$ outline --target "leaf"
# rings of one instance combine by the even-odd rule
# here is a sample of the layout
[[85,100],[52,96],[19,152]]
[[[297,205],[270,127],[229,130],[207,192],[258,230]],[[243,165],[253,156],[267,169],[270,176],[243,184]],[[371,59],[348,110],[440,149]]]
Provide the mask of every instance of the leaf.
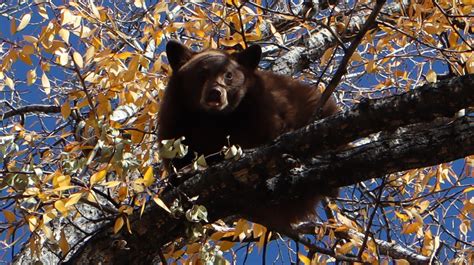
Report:
[[225,252],[226,251],[232,248],[236,243],[237,242],[227,241],[220,241],[218,244],[220,248],[218,249]]
[[402,213],[400,213],[397,211],[395,211],[395,215],[401,220],[404,222],[406,222],[410,219],[409,216]]
[[405,234],[411,234],[417,232],[422,226],[422,224],[418,222],[414,222],[410,224],[404,224],[403,227],[402,233]]
[[61,9],[61,19],[60,17],[61,25],[63,26],[67,24],[73,24],[76,19],[76,16],[72,14],[72,12],[71,11],[67,9],[63,9],[62,11]]
[[346,243],[339,248],[337,249],[337,253],[340,254],[346,254],[350,252],[354,246],[353,242],[348,242]]
[[67,65],[69,61],[69,56],[67,52],[63,52],[59,53],[59,64],[63,66]]
[[463,193],[467,193],[471,191],[474,191],[474,187],[469,187],[465,189],[464,188]]
[[91,62],[94,57],[95,53],[95,48],[92,44],[87,50],[85,54],[85,63],[88,64]]
[[16,217],[14,213],[8,210],[4,210],[2,211],[4,215],[6,220],[7,220],[7,222],[11,224],[12,223],[16,220]]
[[16,32],[19,32],[25,28],[29,23],[31,19],[31,15],[32,14],[28,13],[24,15],[23,15],[20,21],[20,23],[16,29]]
[[49,80],[46,74],[43,71],[43,74],[41,78],[42,85],[44,89],[46,95],[50,95],[51,89],[50,81]]
[[471,55],[467,61],[466,62],[466,69],[469,74],[474,74],[474,55]]
[[9,88],[10,86],[10,89],[14,90],[15,86],[15,84],[12,79],[6,76],[5,79],[5,83]]
[[69,44],[69,38],[70,34],[69,30],[62,28],[61,28],[58,33],[58,35],[62,38],[65,43]]
[[158,196],[154,196],[153,199],[155,203],[169,213],[171,213],[170,209],[169,209],[166,205]]
[[309,265],[311,264],[311,260],[306,256],[303,254],[299,252],[298,253],[298,257],[301,262],[305,265]]
[[123,220],[122,216],[121,216],[117,218],[114,225],[114,234],[116,234],[120,231],[124,224],[124,220]]
[[24,35],[23,37],[25,41],[29,42],[33,44],[33,43],[37,43],[38,39],[36,37],[28,35]]
[[396,265],[410,265],[410,264],[407,260],[403,259],[396,259],[395,262]]
[[49,17],[47,13],[46,6],[45,4],[42,4],[38,6],[38,13],[45,19],[49,19]]
[[117,186],[121,184],[123,182],[119,181],[110,181],[103,184],[103,185],[108,188],[112,188]]
[[66,204],[65,202],[65,207],[67,208],[76,204],[81,198],[83,194],[82,192],[77,192],[79,193],[75,193],[69,196],[69,199],[68,197]]
[[30,231],[32,232],[35,231],[35,230],[38,225],[38,218],[36,216],[32,215],[31,215],[27,217],[27,219]]
[[426,75],[426,80],[431,83],[435,83],[437,80],[437,75],[435,71],[431,70],[430,69]]
[[90,184],[91,186],[97,183],[103,181],[105,177],[107,172],[107,169],[104,169],[100,171],[93,174],[90,179]]
[[69,102],[65,102],[61,107],[61,114],[64,119],[66,119],[70,116],[71,112],[71,108]]
[[70,248],[65,235],[64,230],[61,230],[60,234],[60,238],[58,244],[59,242],[59,246],[64,257],[68,252]]
[[37,77],[35,69],[32,69],[27,72],[27,83],[28,85],[32,85],[36,80]]
[[100,14],[95,4],[94,5],[94,1],[90,0],[89,1],[89,5],[92,12],[95,17],[100,20]]
[[65,187],[70,186],[70,183],[71,177],[67,175],[59,174],[57,174],[53,176],[53,185],[55,188],[60,187]]
[[77,66],[82,69],[84,65],[82,56],[77,52],[75,51],[73,54],[73,59]]
[[63,201],[64,200],[57,200],[54,204],[54,206],[63,216],[67,216],[68,212],[68,211]]
[[144,175],[144,185],[147,187],[151,186],[155,180],[154,176],[153,167],[151,166],[149,166],[146,171]]

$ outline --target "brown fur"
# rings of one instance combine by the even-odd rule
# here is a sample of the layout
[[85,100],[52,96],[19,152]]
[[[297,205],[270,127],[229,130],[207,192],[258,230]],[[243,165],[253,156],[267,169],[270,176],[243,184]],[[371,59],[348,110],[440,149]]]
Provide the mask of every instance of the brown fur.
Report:
[[[240,53],[230,54],[217,50],[209,50],[197,53],[176,42],[169,42],[167,46],[167,55],[173,70],[161,107],[159,117],[159,140],[175,138],[185,136],[185,142],[193,152],[206,155],[218,152],[227,144],[227,136],[230,136],[230,143],[239,145],[243,148],[253,148],[269,142],[283,133],[297,129],[307,124],[311,118],[321,94],[317,89],[288,77],[256,69],[260,60],[261,51],[259,46],[252,46]],[[326,192],[315,190],[299,199],[270,209],[257,203],[252,209],[248,209],[247,215],[252,219],[274,228],[280,228],[313,211],[315,202]],[[322,116],[326,117],[339,111],[334,99],[330,99],[323,109]],[[192,157],[189,156],[182,161],[174,160],[173,165],[180,168],[190,162]]]

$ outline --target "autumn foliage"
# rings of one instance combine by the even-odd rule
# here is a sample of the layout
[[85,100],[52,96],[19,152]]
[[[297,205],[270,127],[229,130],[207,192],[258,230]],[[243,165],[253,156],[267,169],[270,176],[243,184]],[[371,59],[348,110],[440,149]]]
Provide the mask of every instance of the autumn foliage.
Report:
[[[166,150],[159,150],[156,133],[161,99],[171,70],[163,48],[168,40],[175,39],[196,50],[216,47],[233,53],[255,42],[263,47],[264,56],[261,68],[313,83],[318,90],[336,86],[335,95],[341,107],[346,109],[366,98],[378,98],[399,94],[425,84],[474,73],[474,3],[470,1],[398,1],[385,3],[373,22],[351,52],[349,48],[375,6],[375,1],[320,1],[320,5],[305,1],[239,1],[129,1],[34,1],[0,3],[2,29],[0,33],[0,117],[1,244],[3,255],[15,255],[24,247],[20,255],[31,255],[31,260],[40,260],[53,253],[55,263],[76,252],[78,243],[106,223],[113,223],[114,233],[139,233],[131,230],[131,215],[140,215],[150,204],[156,204],[173,216],[183,211],[191,228],[187,239],[164,245],[160,257],[178,263],[209,261],[226,263],[246,259],[247,254],[261,255],[267,240],[269,258],[287,263],[296,259],[305,264],[319,264],[354,258],[362,262],[408,264],[409,256],[395,256],[380,248],[384,243],[391,243],[423,258],[440,262],[472,263],[474,258],[472,233],[474,157],[470,156],[455,162],[390,174],[343,189],[338,198],[323,203],[318,210],[319,216],[305,232],[309,239],[269,232],[264,226],[234,217],[206,225],[207,209],[201,205],[182,210],[179,203],[166,205],[160,195],[168,186],[168,174],[160,165],[162,156],[176,156],[189,150],[178,141],[168,143]],[[230,144],[228,158],[238,158],[242,151]],[[80,221],[87,218],[95,220],[92,231]],[[205,163],[201,158],[195,161],[195,169],[204,171]],[[84,230],[82,236],[71,236],[71,230]],[[278,249],[290,254],[277,255]],[[344,73],[336,74],[342,64]],[[331,83],[334,77],[339,75],[339,81]],[[300,247],[296,248],[292,240],[298,241]]]

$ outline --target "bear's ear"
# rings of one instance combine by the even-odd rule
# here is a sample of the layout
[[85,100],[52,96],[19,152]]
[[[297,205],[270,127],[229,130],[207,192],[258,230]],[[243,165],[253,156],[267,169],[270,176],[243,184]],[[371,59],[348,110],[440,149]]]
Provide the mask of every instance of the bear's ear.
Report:
[[169,63],[173,71],[173,72],[177,72],[180,68],[182,66],[190,59],[193,54],[193,52],[188,48],[182,44],[176,41],[172,40],[167,43],[166,48],[166,52]]
[[260,61],[262,52],[261,47],[258,45],[252,45],[243,51],[235,54],[235,57],[238,63],[243,66],[252,70],[256,68],[258,65]]

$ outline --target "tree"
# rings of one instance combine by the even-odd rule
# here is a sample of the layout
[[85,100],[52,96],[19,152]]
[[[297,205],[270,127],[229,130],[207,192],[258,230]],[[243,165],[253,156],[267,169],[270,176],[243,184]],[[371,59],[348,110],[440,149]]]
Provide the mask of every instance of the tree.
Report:
[[[58,4],[47,1],[19,1],[0,5],[3,23],[10,19],[10,32],[1,32],[0,62],[2,183],[2,239],[4,255],[15,255],[15,263],[54,263],[67,261],[72,264],[182,262],[244,262],[250,254],[281,262],[324,263],[337,261],[409,264],[473,262],[471,223],[473,214],[474,120],[472,115],[474,74],[472,2],[468,1],[356,1],[231,1],[149,2],[137,0],[132,3],[77,1]],[[235,51],[255,42],[264,47],[262,68],[311,82],[328,97],[334,92],[344,111],[335,116],[313,122],[301,130],[283,135],[270,144],[235,156],[208,169],[198,160],[194,171],[182,173],[179,184],[172,185],[167,181],[168,173],[161,170],[156,135],[156,116],[170,70],[162,49],[168,39],[177,39],[194,49],[217,48]],[[307,191],[309,187],[327,188],[344,187],[337,198],[324,200],[318,208],[319,218],[295,225],[293,231],[271,231],[262,225],[241,219],[241,210],[258,200],[270,206]],[[334,148],[351,142],[351,147],[344,150]],[[178,140],[173,147],[183,149]]]

